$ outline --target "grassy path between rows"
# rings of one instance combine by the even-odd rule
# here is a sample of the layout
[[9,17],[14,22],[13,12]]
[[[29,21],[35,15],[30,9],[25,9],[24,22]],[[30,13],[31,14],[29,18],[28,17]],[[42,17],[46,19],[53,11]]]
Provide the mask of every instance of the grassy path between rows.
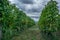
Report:
[[20,34],[18,35],[20,36],[16,36],[12,39],[15,40],[40,40],[40,32],[38,27],[34,27],[30,28],[24,31]]

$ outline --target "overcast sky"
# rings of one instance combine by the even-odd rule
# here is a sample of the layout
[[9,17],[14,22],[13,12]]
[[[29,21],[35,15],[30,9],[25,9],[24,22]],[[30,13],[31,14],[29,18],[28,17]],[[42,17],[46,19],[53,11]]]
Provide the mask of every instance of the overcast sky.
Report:
[[[24,11],[27,15],[28,16],[29,16],[36,21],[38,21],[39,17],[40,14],[44,6],[45,5],[46,5],[49,0],[10,0],[12,4],[13,3],[16,4],[18,8]],[[60,0],[56,0],[58,3],[59,10],[60,10],[60,6],[59,8],[60,4]]]

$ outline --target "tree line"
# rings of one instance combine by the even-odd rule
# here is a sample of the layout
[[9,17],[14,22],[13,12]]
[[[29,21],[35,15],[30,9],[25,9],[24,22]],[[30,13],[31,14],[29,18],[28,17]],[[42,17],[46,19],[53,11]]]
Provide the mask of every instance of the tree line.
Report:
[[[42,11],[41,16],[40,16],[38,24],[40,29],[43,34],[43,36],[44,34],[46,39],[43,40],[58,40],[59,39],[55,36],[57,35],[56,32],[60,30],[60,17],[59,10],[57,4],[59,3],[55,2],[57,1],[51,0],[47,3],[47,6],[46,4]],[[52,38],[50,38],[50,37],[51,37]],[[48,39],[48,38],[49,38],[49,39]]]
[[35,23],[30,17],[26,16],[26,15],[23,11],[18,9],[13,3],[13,5],[11,4],[10,3],[8,0],[0,0],[0,18],[1,26],[0,26],[2,29],[1,28],[2,32],[2,39],[0,40],[11,40],[13,37],[14,36],[18,34],[19,33],[20,33],[28,28],[33,27],[31,26],[35,25]]

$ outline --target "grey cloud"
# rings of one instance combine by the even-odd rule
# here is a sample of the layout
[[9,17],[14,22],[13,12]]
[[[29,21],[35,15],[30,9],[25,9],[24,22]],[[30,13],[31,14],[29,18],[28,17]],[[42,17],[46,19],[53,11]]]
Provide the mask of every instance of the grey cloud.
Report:
[[[33,6],[34,4],[33,5],[34,1],[35,0],[16,0],[15,3],[18,7],[20,9],[29,13],[34,13],[35,12],[39,13],[42,9],[42,5],[38,7],[38,8]],[[32,4],[30,9],[28,9],[26,8],[28,4]],[[37,4],[36,4],[37,6],[39,5]],[[26,9],[27,9],[27,10],[26,11]]]
[[42,7],[38,6],[40,7],[35,8],[37,7],[32,7],[31,9],[27,10],[27,12],[34,13],[40,13],[42,11],[43,7],[41,6]]
[[42,5],[46,5],[49,0],[47,1],[48,0],[44,0],[42,3]]
[[26,10],[25,6],[28,4],[16,3],[15,3],[18,8],[24,11]]
[[21,3],[28,4],[33,4],[34,2],[34,0],[17,0],[20,1]]
[[[40,14],[43,8],[44,8],[44,5],[46,5],[49,0],[42,0],[40,1],[40,0],[37,1],[41,2],[40,4],[38,2],[35,4],[34,0],[14,0],[14,3],[18,6],[18,8],[26,12],[26,14],[29,14],[30,13],[30,14],[33,13],[35,16],[36,14]],[[59,10],[60,10],[60,0],[56,0],[58,2]],[[27,6],[31,4],[31,7],[28,9]],[[34,16],[30,18],[34,18],[35,21],[37,20],[35,18],[38,18],[38,17],[36,17],[34,18]],[[33,6],[35,4],[35,6]],[[35,12],[36,14],[34,14]],[[38,5],[36,6],[36,5]],[[42,1],[42,2],[41,1]],[[29,15],[28,15],[29,16]],[[39,16],[40,16],[40,15]]]
[[21,6],[18,6],[21,10],[25,11],[26,9],[25,10],[25,5],[19,5]]
[[40,9],[35,9],[31,8],[33,9],[28,10],[28,12],[40,12]]

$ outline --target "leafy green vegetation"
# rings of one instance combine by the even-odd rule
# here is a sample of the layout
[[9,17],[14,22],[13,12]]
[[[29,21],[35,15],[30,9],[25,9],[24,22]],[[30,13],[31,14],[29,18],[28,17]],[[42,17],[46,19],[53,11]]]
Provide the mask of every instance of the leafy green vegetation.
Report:
[[41,30],[44,31],[54,32],[57,31],[58,25],[58,15],[59,11],[57,6],[57,2],[52,0],[53,1],[49,1],[45,7],[44,9],[43,7],[42,13],[40,17],[39,23],[38,23],[40,27]]
[[30,17],[26,16],[26,14],[22,11],[18,9],[15,5],[9,4],[11,3],[7,0],[0,0],[0,12],[2,15],[1,19],[2,23],[1,21],[2,25],[2,32],[3,36],[2,34],[2,40],[11,40],[11,38],[12,38],[19,33],[20,33],[24,30],[28,28],[33,26],[34,24],[35,26],[35,23]]
[[[59,25],[60,23],[59,22],[60,20],[58,19],[60,19],[58,15],[59,15],[59,10],[58,9],[57,2],[52,0],[50,1],[49,1],[45,7],[46,8],[43,8],[40,18],[38,24],[41,31],[42,35],[46,37],[44,37],[45,39],[46,40],[59,40],[56,38],[56,34],[53,32],[57,32],[58,31],[60,26]],[[59,21],[58,22],[58,20],[59,20]]]
[[[1,40],[12,40],[12,39],[15,39],[15,37],[18,38],[18,40],[40,40],[41,39],[41,40],[60,40],[59,38],[60,36],[56,36],[59,35],[60,32],[59,31],[60,31],[60,14],[59,14],[58,6],[57,6],[57,2],[52,0],[48,2],[44,9],[44,7],[41,14],[41,15],[38,22],[38,24],[37,23],[35,24],[34,20],[33,20],[28,16],[24,12],[15,6],[14,4],[10,4],[10,2],[8,0],[0,0],[0,31],[2,31],[2,39]],[[24,39],[22,35],[26,35],[26,36],[24,36]],[[28,28],[32,28],[32,29],[28,29]],[[31,39],[27,39],[31,37]],[[27,36],[28,33],[29,37]],[[17,35],[20,35],[17,37]],[[38,37],[36,38],[36,36]],[[18,37],[21,37],[21,38]],[[36,28],[34,29],[34,28]],[[35,30],[35,29],[37,29]],[[37,33],[35,34],[35,33]],[[38,36],[38,35],[40,35]],[[39,27],[39,28],[38,28]],[[28,29],[28,30],[27,30]],[[22,38],[22,39],[21,38]],[[17,39],[16,39],[17,40]]]

